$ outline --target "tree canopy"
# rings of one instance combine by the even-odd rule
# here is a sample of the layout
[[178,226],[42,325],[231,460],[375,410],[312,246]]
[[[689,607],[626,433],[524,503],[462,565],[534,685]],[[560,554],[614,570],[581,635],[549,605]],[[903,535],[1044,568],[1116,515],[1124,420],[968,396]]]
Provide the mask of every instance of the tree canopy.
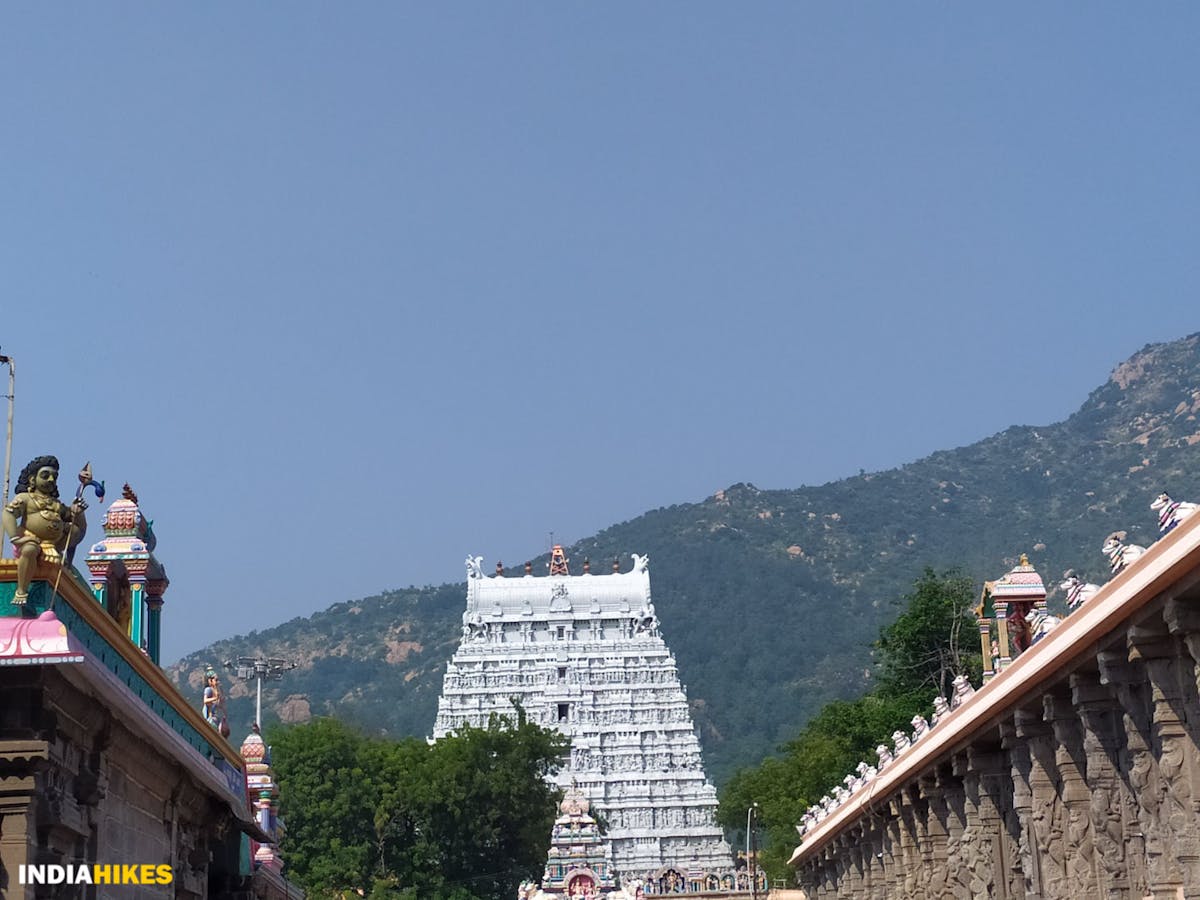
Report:
[[957,673],[979,674],[980,654],[971,651],[974,620],[971,610],[974,584],[956,570],[939,574],[927,568],[903,601],[904,609],[892,624],[882,629],[876,645],[876,687],[855,701],[835,701],[822,708],[796,738],[783,746],[780,755],[737,773],[722,791],[719,819],[730,830],[744,829],[747,808],[758,802],[759,819],[768,834],[760,861],[772,877],[786,877],[786,862],[796,842],[795,827],[807,809],[851,773],[860,760],[875,761],[875,746],[889,742],[893,730],[910,730],[913,715],[929,714],[934,696],[950,696],[950,683]]
[[367,737],[334,719],[272,731],[273,757],[286,831],[281,848],[290,875],[314,897],[357,896],[411,900],[487,900],[512,897],[522,879],[539,876],[546,857],[558,792],[548,780],[566,749],[563,737],[526,721],[518,709],[516,721],[494,718],[487,728],[466,728],[431,745],[414,737],[399,741]]

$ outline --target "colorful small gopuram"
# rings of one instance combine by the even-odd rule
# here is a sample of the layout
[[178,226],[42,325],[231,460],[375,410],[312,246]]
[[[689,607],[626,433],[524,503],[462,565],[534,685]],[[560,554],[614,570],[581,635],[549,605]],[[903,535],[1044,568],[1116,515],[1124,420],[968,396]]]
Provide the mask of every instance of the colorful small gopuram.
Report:
[[[532,895],[539,900],[558,900],[562,898],[583,898],[624,897],[626,892],[617,890],[611,862],[611,846],[602,834],[596,819],[590,815],[590,801],[573,785],[567,791],[560,805],[560,815],[553,826],[547,862],[540,889]],[[523,887],[529,897],[530,884]]]
[[122,497],[111,504],[103,520],[104,538],[92,546],[86,559],[92,591],[100,603],[120,625],[127,636],[155,662],[159,662],[163,595],[169,584],[165,569],[154,556],[156,538],[148,521],[139,508],[137,494],[125,483]]
[[283,823],[276,815],[277,789],[271,767],[270,747],[266,745],[256,725],[241,745],[240,752],[245,763],[247,784],[250,797],[257,813],[257,819],[262,831],[273,839],[269,842],[251,841],[251,852],[254,863],[256,880],[277,882],[282,887],[282,861],[276,849],[285,831]]
[[1042,578],[1030,564],[1026,555],[1022,554],[1018,564],[999,579],[985,582],[979,604],[976,608],[984,667],[984,679],[988,679],[1009,664],[1015,656],[1027,649],[1033,643],[1034,631],[1029,617],[1045,611],[1047,594]]

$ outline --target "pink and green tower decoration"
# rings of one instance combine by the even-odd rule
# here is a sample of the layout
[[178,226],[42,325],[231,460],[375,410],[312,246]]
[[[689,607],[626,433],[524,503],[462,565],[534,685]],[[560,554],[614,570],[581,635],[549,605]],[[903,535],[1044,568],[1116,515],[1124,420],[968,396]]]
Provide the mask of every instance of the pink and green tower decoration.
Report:
[[247,737],[239,750],[245,764],[248,793],[255,810],[258,822],[263,831],[272,837],[272,843],[252,842],[251,850],[255,868],[265,867],[279,873],[282,868],[282,862],[276,849],[283,833],[283,825],[276,815],[277,788],[271,767],[270,751],[256,727]]
[[[985,682],[1009,665],[1015,656],[1029,648],[1033,638],[1026,617],[1033,610],[1045,612],[1047,592],[1041,577],[1030,563],[1026,554],[1022,553],[1018,564],[999,579],[985,582],[979,604],[976,608],[984,666],[983,678]],[[993,623],[996,630],[992,633]]]
[[169,584],[165,569],[154,555],[156,541],[151,522],[144,515],[133,490],[126,484],[121,498],[111,504],[103,520],[104,538],[92,546],[86,560],[90,576],[90,586],[98,601],[120,625],[132,642],[141,649],[156,663],[160,662],[162,597]]
[[611,847],[596,819],[590,815],[590,802],[578,787],[572,783],[560,804],[560,814],[552,829],[551,844],[541,886],[542,893],[549,898],[597,898],[615,895],[616,881],[612,867]]

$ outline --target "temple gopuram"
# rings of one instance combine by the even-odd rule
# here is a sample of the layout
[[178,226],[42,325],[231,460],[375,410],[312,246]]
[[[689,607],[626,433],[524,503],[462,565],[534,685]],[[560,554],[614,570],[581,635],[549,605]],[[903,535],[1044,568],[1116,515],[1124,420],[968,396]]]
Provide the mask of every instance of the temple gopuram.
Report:
[[644,882],[646,894],[684,891],[686,886],[734,884],[731,851],[715,821],[716,791],[705,777],[699,744],[673,657],[662,638],[651,597],[647,557],[634,555],[632,569],[622,572],[615,560],[611,574],[592,574],[587,560],[580,575],[571,575],[562,547],[554,546],[547,577],[534,577],[529,563],[522,577],[507,577],[499,564],[493,577],[483,575],[480,557],[468,559],[467,603],[460,646],[447,667],[433,735],[437,740],[465,724],[484,728],[493,714],[512,717],[517,702],[531,721],[560,731],[571,739],[570,755],[558,779],[563,788],[574,784],[605,819],[613,869],[623,883]]
[[[13,498],[4,498],[3,525],[14,558],[0,559],[0,896],[8,898],[91,898],[164,897],[229,900],[300,898],[304,894],[283,878],[273,850],[279,833],[271,811],[272,784],[259,747],[250,739],[240,752],[168,679],[158,664],[165,595],[170,580],[155,554],[156,536],[129,486],[102,518],[103,534],[86,555],[86,578],[70,562],[86,531],[84,488],[91,487],[102,502],[103,483],[92,481],[90,466],[81,471],[74,504],[58,500],[58,460],[48,456],[33,460],[20,475]],[[257,779],[254,802],[248,793],[247,770]]]

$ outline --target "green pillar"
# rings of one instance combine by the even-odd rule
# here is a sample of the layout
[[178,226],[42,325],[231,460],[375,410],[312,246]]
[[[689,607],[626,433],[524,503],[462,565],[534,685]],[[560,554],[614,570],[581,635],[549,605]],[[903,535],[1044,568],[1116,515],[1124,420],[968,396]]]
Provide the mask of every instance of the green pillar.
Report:
[[147,599],[148,614],[147,619],[147,652],[150,658],[156,665],[160,664],[160,648],[161,614],[163,603],[161,596],[150,595]]
[[92,581],[91,586],[94,595],[97,601],[105,611],[108,611],[108,603],[106,593],[107,583],[104,581]]
[[136,581],[131,584],[131,593],[130,597],[131,607],[130,632],[129,636],[131,641],[139,648],[143,648],[144,622],[144,611],[143,582]]

